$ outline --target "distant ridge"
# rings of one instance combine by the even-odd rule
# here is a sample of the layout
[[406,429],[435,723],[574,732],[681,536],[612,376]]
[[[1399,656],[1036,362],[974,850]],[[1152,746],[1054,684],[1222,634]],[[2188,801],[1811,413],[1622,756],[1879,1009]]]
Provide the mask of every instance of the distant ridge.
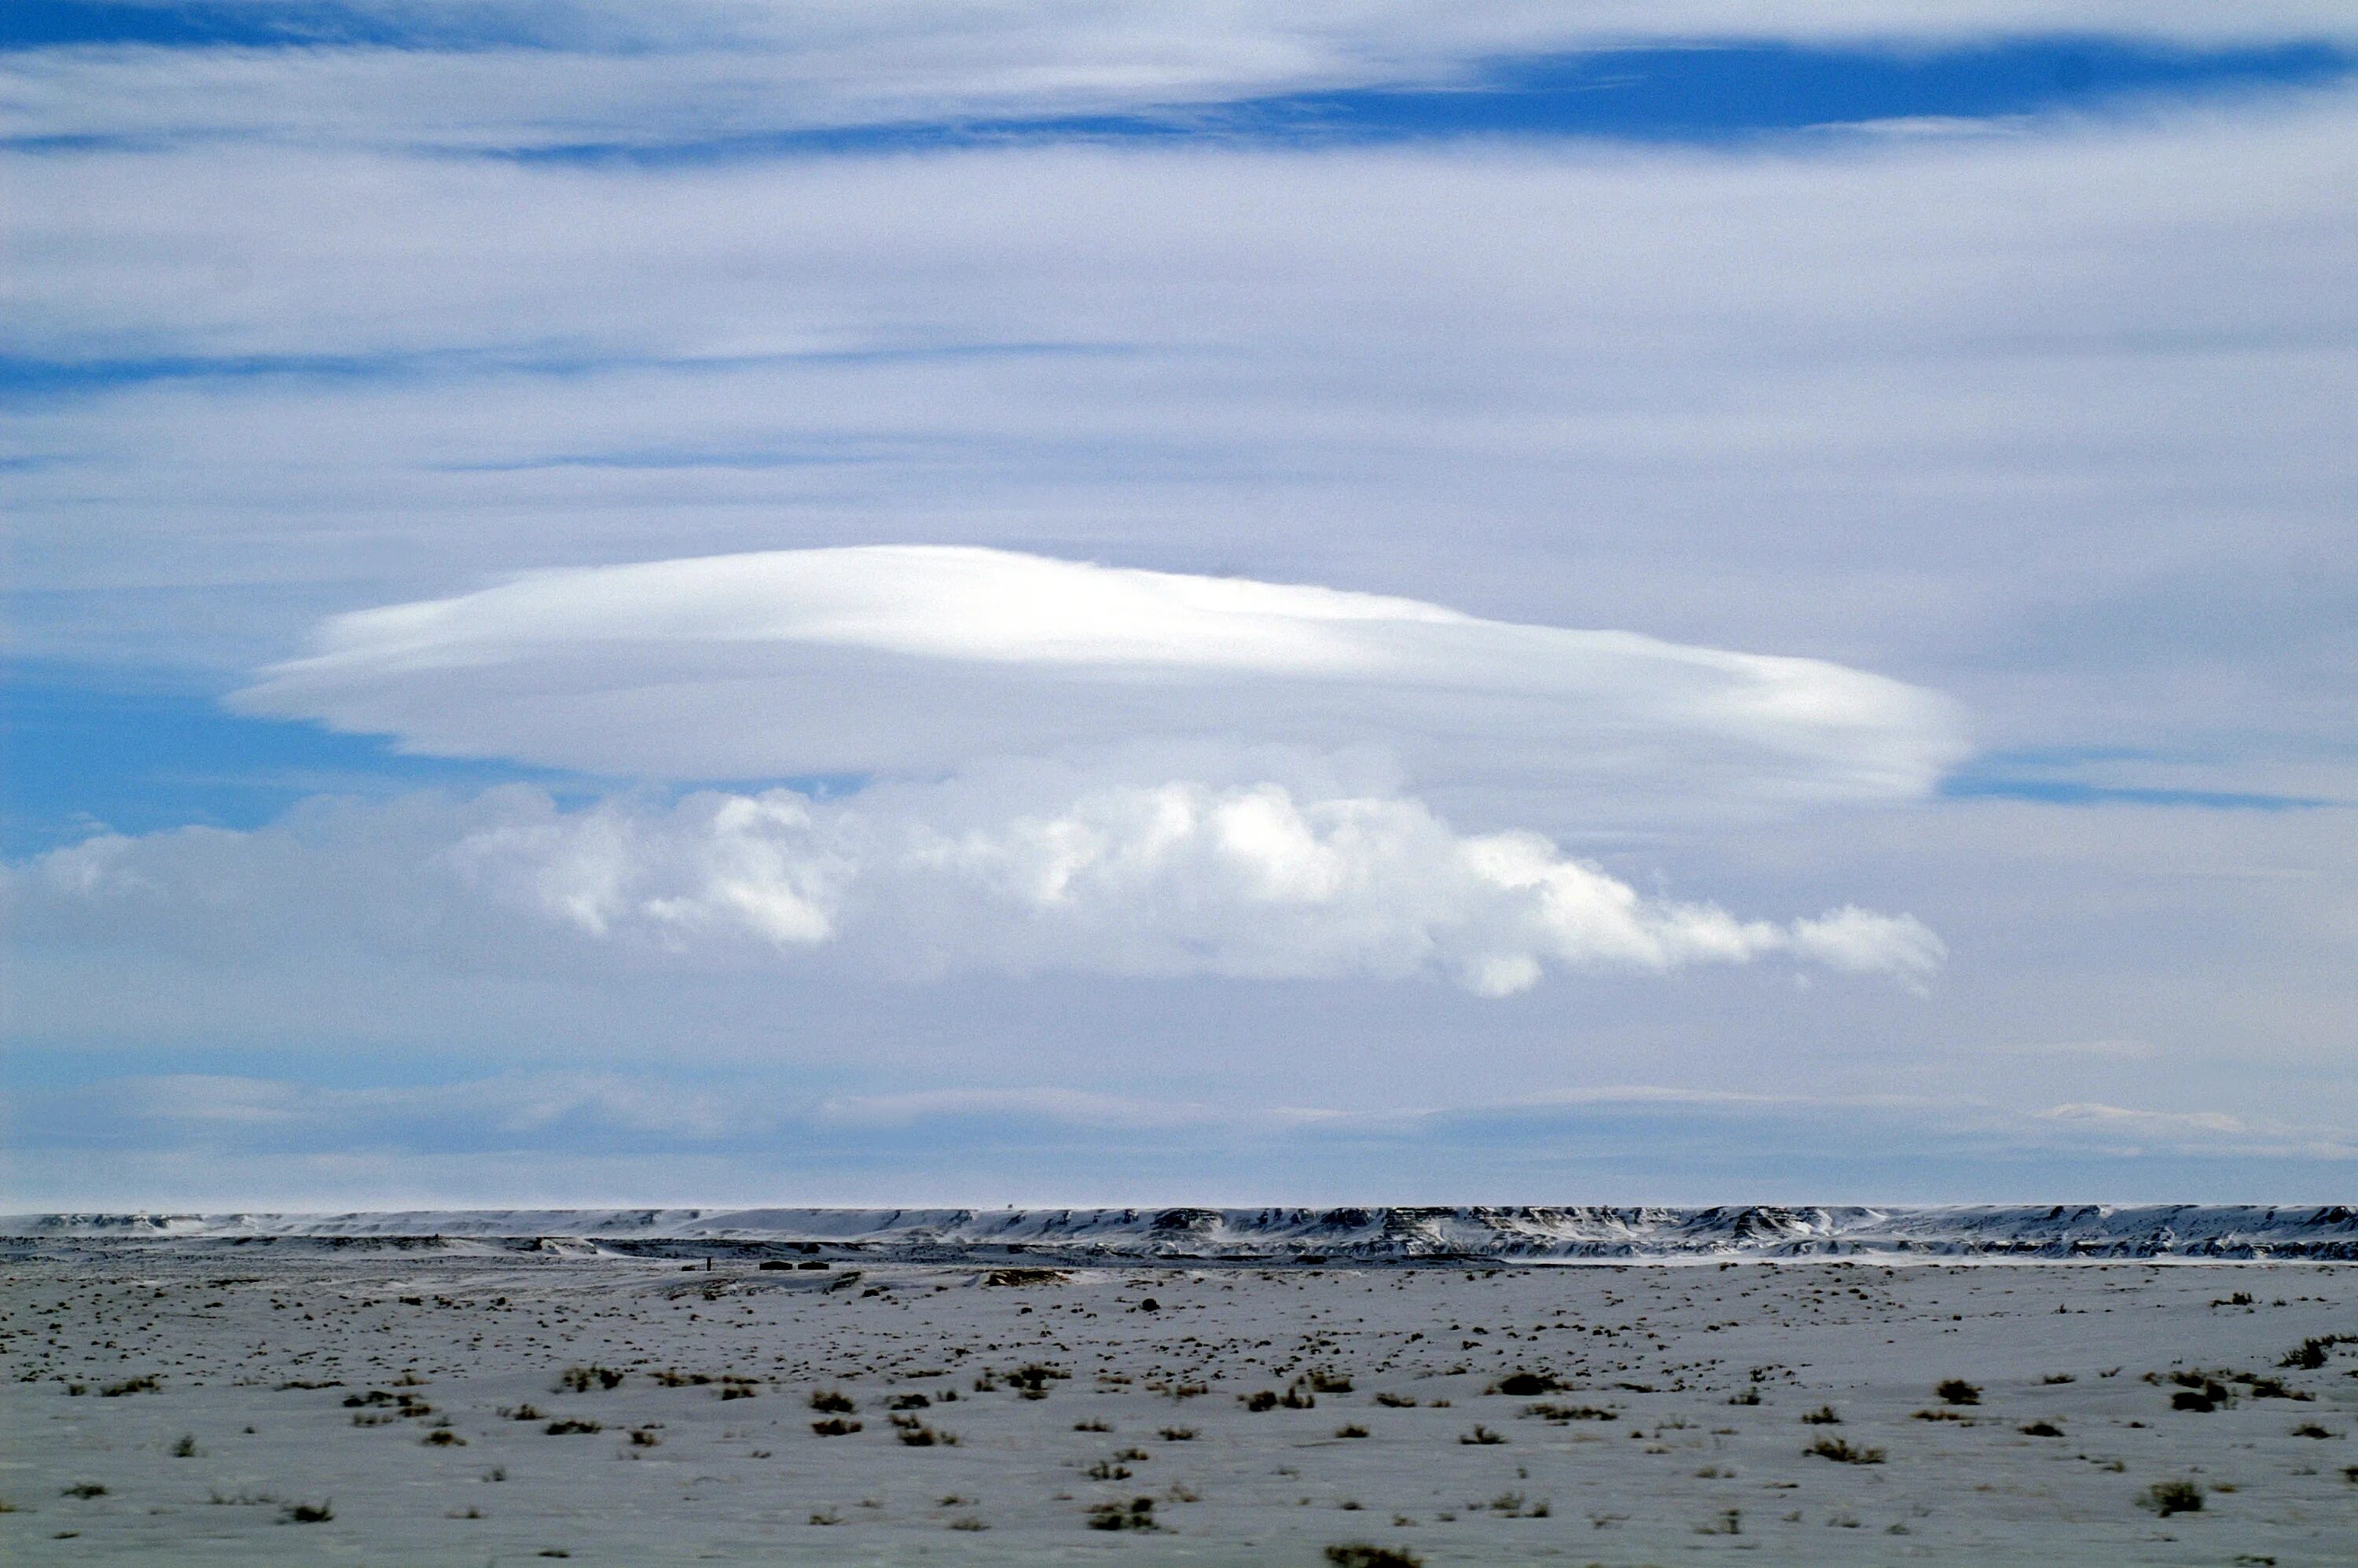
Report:
[[2345,1206],[1453,1206],[1015,1209],[683,1208],[406,1211],[330,1214],[64,1214],[0,1217],[0,1251],[20,1253],[59,1246],[534,1252],[647,1257],[813,1258],[876,1262],[1303,1266],[1808,1259],[1984,1260],[2358,1260],[2358,1211]]

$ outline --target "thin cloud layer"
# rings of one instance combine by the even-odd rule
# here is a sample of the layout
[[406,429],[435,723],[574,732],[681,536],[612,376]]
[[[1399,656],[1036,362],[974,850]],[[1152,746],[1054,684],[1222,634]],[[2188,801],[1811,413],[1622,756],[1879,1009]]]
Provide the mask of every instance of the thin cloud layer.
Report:
[[93,40],[0,57],[0,135],[19,139],[237,137],[446,150],[643,147],[793,132],[1147,113],[1294,93],[1374,89],[1468,87],[1498,59],[1708,40],[1924,48],[2006,37],[2103,37],[2195,45],[2353,37],[2349,8],[2306,0],[2259,0],[2231,7],[1986,0],[1927,6],[1904,0],[1729,5],[1717,0],[1628,0],[1575,6],[1520,0],[1448,7],[1391,0],[1319,7],[1204,3],[1141,8],[1094,0],[1048,5],[871,4],[470,6],[464,15],[438,16],[396,1],[273,16],[269,5],[244,7],[215,48]]
[[[297,1210],[406,1202],[512,1206],[519,1191],[593,1205],[627,1195],[731,1207],[796,1193],[798,1201],[915,1205],[1015,1199],[1044,1205],[1316,1202],[1497,1202],[1498,1188],[1564,1202],[1608,1169],[1638,1190],[1615,1201],[1725,1202],[1726,1184],[1760,1201],[1924,1201],[1921,1172],[1973,1171],[2001,1197],[2053,1202],[2049,1173],[2064,1170],[2096,1200],[2153,1200],[2172,1184],[2153,1173],[2193,1176],[2239,1200],[2282,1202],[2288,1184],[2328,1202],[2358,1152],[2342,1129],[2309,1118],[2221,1128],[2201,1118],[2122,1111],[2109,1120],[2075,1120],[1965,1096],[1700,1095],[1639,1085],[1585,1095],[1375,1114],[1177,1103],[1036,1085],[813,1098],[769,1079],[737,1076],[687,1088],[653,1076],[545,1072],[357,1090],[231,1075],[114,1078],[19,1097],[12,1107],[39,1164],[14,1148],[0,1157],[22,1207],[70,1206],[77,1196],[136,1208],[163,1180],[191,1206]],[[954,1197],[939,1174],[946,1165],[988,1175]],[[1905,1176],[1862,1180],[1863,1156]]]
[[754,795],[706,792],[665,808],[618,801],[568,813],[529,786],[508,786],[463,804],[416,796],[384,806],[324,806],[252,834],[194,828],[135,838],[107,835],[6,872],[10,924],[33,945],[168,946],[218,961],[232,947],[283,952],[336,945],[404,948],[431,960],[573,969],[622,957],[636,966],[760,968],[819,959],[851,972],[924,979],[974,971],[1290,979],[1444,977],[1485,997],[1528,990],[1551,969],[1664,973],[1698,964],[1743,964],[1767,957],[1918,982],[1942,965],[1944,946],[1919,921],[1847,907],[1789,924],[1739,919],[1713,904],[1648,896],[1532,833],[1461,836],[1413,798],[1299,798],[1274,783],[1233,789],[1175,782],[1152,788],[1118,786],[982,817],[957,787],[881,792],[831,804],[782,789]]
[[341,615],[321,627],[313,656],[276,666],[234,700],[244,711],[397,736],[407,749],[624,774],[689,779],[946,774],[980,759],[1119,747],[1367,749],[1395,756],[1416,786],[1550,795],[1612,817],[1916,796],[1963,753],[1958,712],[1940,696],[1830,663],[1679,645],[1628,633],[1505,624],[1411,600],[1317,588],[1107,568],[976,547],[872,546],[756,554],[544,573],[469,595]]

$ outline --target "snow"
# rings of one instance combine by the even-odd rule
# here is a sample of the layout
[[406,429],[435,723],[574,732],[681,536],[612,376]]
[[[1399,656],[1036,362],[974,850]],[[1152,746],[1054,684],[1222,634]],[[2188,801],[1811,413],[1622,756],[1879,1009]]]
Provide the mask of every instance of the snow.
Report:
[[[2358,1268],[2331,1262],[2200,1261],[2199,1248],[2347,1244],[2348,1214],[2327,1210],[1531,1210],[871,1212],[675,1209],[330,1217],[53,1217],[10,1225],[0,1280],[0,1561],[520,1563],[563,1552],[579,1563],[1323,1564],[1325,1546],[1372,1541],[1429,1563],[1666,1563],[1741,1552],[1749,1563],[2348,1563],[2358,1529]],[[1348,1247],[1466,1246],[1684,1248],[1687,1264],[1308,1263]],[[1695,1247],[1849,1246],[1977,1237],[2005,1266],[1850,1256],[1696,1260]],[[1228,1249],[1220,1261],[1047,1267],[1058,1249],[1146,1246]],[[2167,1234],[2172,1260],[2044,1262],[2011,1246],[2147,1245]],[[2202,1509],[2164,1517],[2139,1500],[2171,1480],[2201,1487]],[[821,1436],[812,1395],[844,1394],[860,1431]],[[2178,1375],[2219,1388],[2219,1409],[2178,1410]],[[1807,1453],[1823,1437],[1885,1455],[1858,1465]],[[1157,1528],[1107,1532],[1088,1522],[1106,1505]],[[1519,1371],[1562,1384],[1539,1395],[1489,1391]],[[1952,1377],[1978,1386],[1978,1404],[1949,1404],[1934,1390]],[[332,1519],[280,1523],[289,1506],[333,1501]],[[1293,1249],[1282,1267],[1237,1250]],[[903,1444],[895,1417],[939,1439]]]

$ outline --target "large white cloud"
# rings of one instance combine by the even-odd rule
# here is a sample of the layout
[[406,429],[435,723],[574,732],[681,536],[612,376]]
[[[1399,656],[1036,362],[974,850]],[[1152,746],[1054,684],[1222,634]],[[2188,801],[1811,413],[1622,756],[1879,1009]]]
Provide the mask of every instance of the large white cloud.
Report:
[[1646,895],[1532,833],[1460,835],[1415,799],[1394,796],[1302,798],[1278,784],[1223,788],[1178,781],[1149,788],[1118,784],[1065,795],[1045,787],[1028,806],[963,784],[875,791],[828,803],[788,791],[695,794],[669,807],[622,800],[566,812],[535,788],[511,785],[461,805],[425,796],[382,806],[324,803],[255,833],[189,829],[139,838],[106,835],[7,871],[9,922],[27,944],[168,945],[220,957],[235,946],[281,953],[341,944],[466,963],[766,968],[820,960],[851,971],[922,979],[974,971],[1265,978],[1444,976],[1484,996],[1521,992],[1552,968],[1652,973],[1782,955],[1807,964],[1920,981],[1942,963],[1943,944],[1917,920],[1846,908],[1788,924],[1740,919],[1714,905]]
[[1363,749],[1397,755],[1416,786],[1563,802],[1595,819],[1642,817],[1700,804],[1722,809],[1916,795],[1963,753],[1958,712],[1938,695],[1826,662],[1682,646],[1632,633],[1498,623],[1418,601],[1310,587],[1115,568],[977,547],[872,546],[776,552],[541,573],[461,597],[341,615],[319,629],[313,655],[277,666],[234,700],[246,711],[395,735],[410,749],[644,776],[718,779],[947,773],[979,759],[1118,747]]

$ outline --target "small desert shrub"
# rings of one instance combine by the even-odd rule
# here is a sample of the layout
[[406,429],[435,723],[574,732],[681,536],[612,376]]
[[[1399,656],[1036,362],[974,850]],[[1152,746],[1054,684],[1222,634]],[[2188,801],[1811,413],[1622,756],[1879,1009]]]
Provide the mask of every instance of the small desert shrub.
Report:
[[585,1367],[570,1367],[560,1374],[557,1391],[581,1393],[597,1390],[612,1390],[623,1381],[626,1374],[621,1370],[593,1365]]
[[958,1441],[955,1435],[928,1426],[913,1419],[894,1422],[898,1441],[904,1445],[915,1447],[928,1447],[936,1445],[956,1446]]
[[650,1448],[661,1445],[662,1438],[656,1431],[651,1428],[632,1429],[628,1435],[630,1445],[633,1447]]
[[1240,1396],[1249,1411],[1256,1413],[1268,1411],[1276,1408],[1279,1402],[1279,1397],[1273,1390],[1258,1390],[1249,1396]]
[[2074,1375],[2067,1373],[2045,1375],[2041,1379],[2042,1385],[2054,1386],[2074,1383],[2077,1379]]
[[1132,1473],[1127,1466],[1110,1460],[1100,1459],[1090,1465],[1084,1473],[1089,1479],[1102,1481],[1117,1480],[1129,1478]]
[[1758,1386],[1747,1386],[1729,1398],[1726,1402],[1732,1405],[1757,1406],[1761,1403],[1761,1397]]
[[2298,1369],[2315,1370],[2325,1367],[2331,1349],[2338,1343],[2358,1343],[2358,1335],[2330,1335],[2307,1339],[2298,1347],[2285,1356],[2279,1362],[2280,1367]]
[[1496,1445],[1504,1444],[1507,1440],[1501,1435],[1484,1425],[1477,1422],[1469,1433],[1461,1435],[1458,1440],[1461,1444],[1471,1445]]
[[192,1434],[185,1434],[175,1443],[168,1451],[171,1456],[180,1458],[200,1456],[200,1452]]
[[811,1430],[819,1436],[827,1437],[855,1433],[862,1430],[862,1423],[856,1421],[848,1421],[838,1416],[811,1423]]
[[1373,1544],[1357,1542],[1329,1545],[1324,1551],[1325,1561],[1334,1568],[1422,1568],[1422,1559],[1405,1550]]
[[986,1275],[983,1283],[990,1287],[1021,1287],[1063,1283],[1068,1275],[1053,1269],[1015,1267],[993,1269]]
[[1820,1439],[1805,1450],[1806,1454],[1838,1462],[1861,1465],[1881,1464],[1886,1462],[1885,1451],[1879,1448],[1855,1446],[1843,1439],[1828,1437]]
[[1094,1419],[1087,1419],[1075,1423],[1072,1430],[1078,1432],[1096,1433],[1109,1433],[1112,1429],[1109,1424],[1102,1421]]
[[707,1386],[713,1380],[709,1375],[699,1373],[683,1373],[675,1368],[667,1368],[654,1374],[654,1380],[661,1386],[668,1389],[687,1386]]
[[1375,1394],[1375,1403],[1389,1408],[1414,1408],[1419,1401],[1412,1396],[1387,1391]]
[[979,1517],[968,1515],[951,1519],[946,1526],[949,1530],[963,1531],[981,1531],[989,1529],[988,1524]]
[[2200,1390],[2180,1390],[2173,1393],[2171,1406],[2172,1410],[2200,1413],[2209,1413],[2216,1410],[2223,1401],[2209,1392]]
[[748,1399],[757,1396],[758,1385],[752,1379],[741,1378],[723,1378],[719,1397],[724,1400]]
[[60,1496],[85,1500],[107,1495],[109,1489],[102,1484],[84,1482],[67,1487],[61,1489]]
[[433,1446],[464,1446],[467,1441],[449,1428],[438,1428],[429,1432],[422,1441],[424,1444]]
[[1557,1390],[1562,1385],[1552,1375],[1520,1370],[1503,1379],[1487,1391],[1520,1398],[1528,1398]]
[[1311,1371],[1307,1376],[1308,1386],[1314,1391],[1325,1393],[1346,1393],[1353,1391],[1354,1386],[1349,1377],[1319,1369]]
[[1169,1442],[1184,1442],[1195,1440],[1199,1435],[1195,1428],[1174,1426],[1160,1429],[1159,1435],[1163,1440]]
[[544,1429],[546,1434],[554,1435],[590,1434],[602,1431],[602,1422],[574,1419],[561,1419],[548,1423]]
[[1937,1409],[1921,1409],[1912,1412],[1912,1419],[1930,1422],[1951,1422],[1971,1424],[1970,1419],[1961,1415],[1952,1409],[1941,1408]]
[[1048,1382],[1068,1379],[1071,1374],[1055,1367],[1036,1363],[1027,1364],[1006,1379],[1018,1389],[1020,1397],[1028,1400],[1040,1400],[1048,1397]]
[[1831,1406],[1821,1406],[1818,1410],[1805,1413],[1800,1419],[1804,1424],[1841,1424],[1842,1419]]
[[2202,1510],[2205,1496],[2199,1484],[2190,1480],[2174,1479],[2156,1483],[2139,1498],[2140,1504],[2165,1517],[2178,1513]]
[[1949,1405],[1979,1405],[1982,1391],[1980,1388],[1962,1379],[1952,1378],[1940,1382],[1935,1389],[1935,1394]]
[[842,1523],[842,1515],[830,1509],[813,1511],[808,1515],[807,1523],[813,1526],[835,1526]]
[[324,1500],[319,1504],[294,1503],[282,1506],[280,1522],[308,1524],[331,1521],[335,1516],[331,1500]]
[[827,1414],[850,1414],[857,1410],[856,1402],[848,1396],[838,1390],[814,1390],[808,1399],[809,1407],[816,1411]]
[[2017,1430],[2021,1434],[2040,1437],[2061,1437],[2066,1434],[2050,1422],[2041,1419],[2020,1426]]
[[1135,1530],[1151,1531],[1159,1529],[1153,1517],[1154,1498],[1139,1496],[1126,1506],[1113,1501],[1095,1506],[1089,1511],[1087,1521],[1089,1528],[1103,1530]]
[[158,1391],[158,1379],[152,1375],[144,1375],[102,1386],[99,1391],[102,1397],[115,1398],[141,1392]]
[[911,1392],[892,1397],[887,1403],[890,1411],[903,1411],[929,1409],[932,1401],[924,1392]]
[[1352,1422],[1338,1428],[1334,1435],[1338,1439],[1364,1439],[1369,1435],[1368,1429]]
[[2304,1423],[2293,1429],[2292,1435],[2307,1438],[2319,1439],[2330,1439],[2339,1434],[2313,1422]]

